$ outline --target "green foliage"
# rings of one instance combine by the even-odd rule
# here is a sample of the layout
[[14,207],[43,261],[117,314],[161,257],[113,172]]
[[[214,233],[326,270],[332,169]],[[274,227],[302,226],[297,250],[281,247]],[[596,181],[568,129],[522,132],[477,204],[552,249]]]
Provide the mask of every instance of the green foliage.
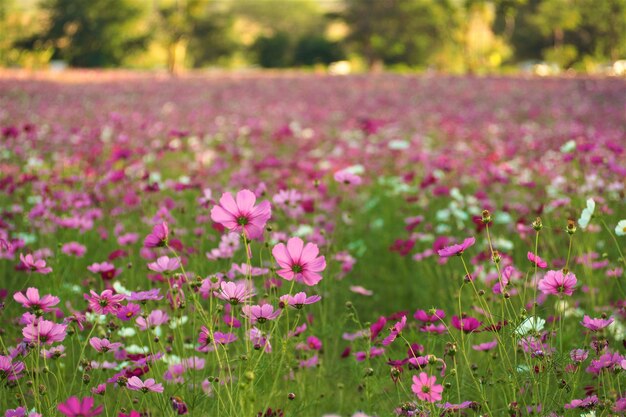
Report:
[[290,64],[291,44],[291,40],[288,34],[284,32],[278,32],[271,36],[262,36],[258,38],[253,46],[253,50],[256,52],[259,65],[266,68],[279,68],[286,67]]
[[124,57],[131,53],[142,49],[146,45],[147,34],[141,23],[143,12],[140,3],[130,0],[47,0],[42,3],[43,8],[49,15],[49,25],[40,35],[40,39],[51,44],[55,49],[54,58],[63,59],[73,66],[92,67],[106,67],[117,66],[123,63]]
[[338,43],[330,41],[324,37],[313,34],[311,35],[302,37],[298,42],[295,48],[293,60],[293,64],[300,66],[312,66],[316,64],[329,64],[340,60],[345,59],[345,54]]

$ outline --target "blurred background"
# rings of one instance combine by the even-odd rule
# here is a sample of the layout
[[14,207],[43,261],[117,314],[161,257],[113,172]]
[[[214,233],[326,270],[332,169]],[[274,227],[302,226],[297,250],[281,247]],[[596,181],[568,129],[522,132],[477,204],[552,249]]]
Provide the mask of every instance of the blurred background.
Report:
[[626,0],[0,0],[0,67],[61,70],[68,67],[155,69],[176,73],[193,69],[301,68],[336,73],[388,70],[403,72],[428,71],[458,74],[512,73],[519,72],[549,75],[567,72],[624,76],[626,72]]

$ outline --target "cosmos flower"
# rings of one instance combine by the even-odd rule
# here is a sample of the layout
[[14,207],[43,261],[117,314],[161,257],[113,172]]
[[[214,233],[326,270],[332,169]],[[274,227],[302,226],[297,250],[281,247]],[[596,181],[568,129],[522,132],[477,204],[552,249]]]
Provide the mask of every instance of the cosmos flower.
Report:
[[400,320],[394,324],[390,331],[390,334],[384,339],[382,343],[385,347],[389,345],[399,336],[406,325],[407,320],[406,316],[402,316]]
[[154,392],[160,393],[164,391],[163,385],[159,383],[156,383],[155,379],[151,378],[147,379],[144,383],[138,376],[133,376],[128,379],[126,386],[129,390],[138,391],[142,391],[143,393]]
[[437,251],[440,257],[450,257],[456,255],[461,255],[468,248],[475,244],[475,237],[469,237],[464,240],[462,244],[456,244],[442,248]]
[[626,234],[626,219],[623,219],[618,222],[615,228],[615,231],[616,235],[621,236],[625,236]]
[[94,313],[105,315],[111,313],[115,314],[121,306],[121,301],[125,300],[126,296],[122,294],[113,294],[113,290],[104,290],[101,294],[97,294],[94,290],[90,290],[91,296],[84,294],[84,298],[89,302],[89,306]]
[[595,210],[595,201],[591,198],[589,198],[586,203],[586,208],[582,212],[580,217],[578,221],[578,224],[584,231],[587,227]]
[[527,252],[527,259],[532,263],[536,265],[540,268],[546,268],[547,266],[547,262],[545,261],[537,255],[531,252]]
[[281,314],[281,310],[274,310],[273,306],[269,304],[262,305],[245,305],[241,308],[244,316],[251,320],[252,323],[263,323],[268,320],[272,320],[276,318]]
[[45,312],[52,311],[51,307],[57,305],[60,301],[58,297],[49,294],[42,297],[39,296],[39,292],[37,288],[28,287],[25,294],[18,292],[14,294],[13,298],[24,307],[30,310]]
[[255,194],[249,190],[245,189],[238,192],[235,199],[230,192],[224,193],[220,199],[219,204],[214,206],[211,211],[211,219],[215,222],[236,233],[242,233],[251,239],[256,239],[262,236],[264,227],[271,216],[271,207],[269,201],[264,201],[255,207],[256,199]]
[[555,295],[559,296],[563,295],[572,296],[577,280],[574,274],[569,271],[566,275],[560,270],[557,271],[548,271],[542,279],[538,283],[537,288],[543,293],[547,295]]
[[585,314],[581,323],[582,325],[587,328],[594,332],[600,331],[612,323],[613,323],[614,319],[612,316],[607,319],[601,318],[592,318]]
[[67,325],[63,324],[59,324],[46,320],[40,320],[29,324],[21,330],[25,341],[26,342],[30,342],[42,344],[48,344],[50,345],[56,342],[60,342],[64,340],[66,336],[66,331]]
[[30,271],[42,274],[48,274],[53,271],[51,267],[46,266],[46,261],[42,259],[35,259],[31,253],[26,255],[20,254],[20,260],[24,267]]
[[222,281],[220,284],[220,288],[219,292],[214,292],[215,296],[230,303],[234,305],[241,303],[255,295],[254,290],[250,289],[246,282],[237,283],[228,281]]
[[177,270],[180,266],[180,260],[177,258],[170,258],[167,256],[161,256],[154,262],[150,263],[147,265],[149,269],[155,272],[162,273],[170,273]]
[[103,410],[103,406],[94,407],[94,399],[91,397],[84,398],[81,400],[74,396],[67,399],[66,403],[60,403],[57,408],[63,414],[67,417],[92,417],[100,415]]
[[303,292],[299,292],[294,295],[287,294],[280,297],[280,301],[285,305],[288,305],[297,309],[301,309],[305,305],[313,304],[321,300],[322,297],[318,295],[308,296]]
[[159,247],[163,247],[167,245],[169,236],[169,230],[168,226],[166,222],[163,222],[154,226],[151,233],[147,235],[144,241],[144,247],[148,248]]
[[275,272],[280,276],[289,281],[295,279],[298,281],[310,286],[316,285],[322,278],[320,274],[326,267],[325,256],[318,256],[319,252],[317,245],[310,243],[305,244],[299,237],[293,237],[288,240],[286,245],[282,243],[277,244],[272,251],[274,257],[281,268]]
[[424,372],[422,372],[418,375],[414,375],[412,379],[413,381],[411,388],[420,400],[433,403],[442,399],[443,386],[436,384],[436,376],[429,376]]

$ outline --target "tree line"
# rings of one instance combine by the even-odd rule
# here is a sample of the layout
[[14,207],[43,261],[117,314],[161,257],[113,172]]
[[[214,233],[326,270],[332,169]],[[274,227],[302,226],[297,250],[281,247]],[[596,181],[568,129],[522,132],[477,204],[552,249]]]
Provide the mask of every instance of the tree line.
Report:
[[126,67],[147,68],[164,67],[173,72],[183,67],[198,68],[213,66],[236,67],[253,65],[270,68],[309,67],[347,59],[368,68],[391,67],[402,69],[431,69],[453,72],[480,72],[515,66],[522,62],[545,61],[563,68],[586,70],[626,57],[626,0],[39,0],[0,0],[0,65],[30,67],[44,66],[54,59],[75,67]]

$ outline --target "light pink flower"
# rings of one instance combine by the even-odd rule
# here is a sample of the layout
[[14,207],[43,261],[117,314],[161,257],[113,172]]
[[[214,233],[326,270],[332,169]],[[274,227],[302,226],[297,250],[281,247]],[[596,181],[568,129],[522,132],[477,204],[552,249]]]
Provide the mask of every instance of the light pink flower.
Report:
[[89,341],[89,343],[93,348],[99,352],[107,352],[113,350],[117,350],[122,344],[118,342],[112,343],[107,339],[103,338],[92,337]]
[[94,399],[91,397],[84,398],[80,400],[76,397],[71,397],[64,403],[60,403],[57,407],[59,411],[67,417],[93,417],[97,416],[101,414],[103,410],[103,406],[99,406],[93,409],[94,403]]
[[254,296],[254,291],[250,289],[246,283],[239,283],[222,281],[220,284],[220,288],[219,292],[214,292],[215,296],[221,299],[229,302],[234,305],[241,303],[246,300]]
[[460,255],[468,248],[475,244],[475,237],[470,237],[465,239],[463,243],[459,244],[455,244],[450,246],[445,247],[437,251],[440,257],[449,257],[455,255]]
[[273,306],[269,304],[265,304],[263,305],[246,305],[242,307],[242,311],[245,317],[250,319],[252,323],[263,323],[268,320],[272,320],[276,318],[280,315],[281,311],[279,310],[274,310]]
[[531,252],[527,252],[527,257],[529,261],[535,264],[540,268],[546,268],[547,266],[547,262],[545,261],[537,255]]
[[538,283],[538,289],[547,295],[565,295],[572,296],[577,280],[574,274],[570,272],[566,274],[559,270],[560,271],[548,271],[542,279]]
[[166,323],[169,319],[167,314],[161,310],[153,310],[148,316],[147,318],[141,317],[142,316],[136,318],[136,322],[139,328],[143,331],[147,330],[148,328],[152,328]]
[[40,297],[38,289],[30,287],[26,291],[25,295],[20,292],[15,293],[13,297],[16,302],[20,303],[24,307],[28,309],[45,312],[51,311],[51,308],[60,302],[59,298],[50,294]]
[[224,193],[220,199],[219,204],[213,207],[211,211],[211,219],[217,223],[221,224],[226,228],[234,232],[243,233],[250,239],[260,238],[262,236],[264,227],[271,216],[271,207],[269,201],[264,201],[255,207],[256,199],[255,194],[249,190],[245,189],[238,192],[235,199],[229,192]]
[[178,258],[170,258],[166,256],[161,256],[154,262],[147,265],[149,269],[155,272],[162,273],[170,273],[177,270],[180,266],[180,262]]
[[425,372],[421,372],[418,376],[414,374],[413,379],[412,390],[420,400],[433,403],[442,399],[443,386],[436,384],[436,376],[429,376]]
[[310,286],[315,285],[323,278],[318,274],[326,268],[325,256],[318,256],[319,252],[317,245],[308,242],[305,247],[303,240],[297,237],[288,239],[287,245],[280,243],[273,247],[272,254],[281,268],[277,270],[277,274],[285,279],[290,281],[294,279]]
[[163,222],[154,226],[151,233],[147,235],[144,241],[144,247],[150,248],[155,247],[162,247],[166,246],[168,241],[169,235],[169,230],[168,226],[166,222]]
[[583,326],[595,332],[603,329],[612,323],[614,320],[613,316],[607,319],[601,318],[592,318],[585,314],[581,323]]
[[334,177],[335,181],[348,185],[361,185],[362,181],[361,177],[357,175],[352,173],[349,170],[346,169],[335,172]]
[[396,322],[391,329],[390,334],[384,339],[382,343],[385,347],[389,345],[399,336],[406,325],[407,320],[406,316],[402,316],[400,321]]
[[122,294],[113,294],[113,290],[104,290],[101,294],[97,294],[94,290],[90,290],[91,296],[84,294],[84,298],[89,302],[89,306],[94,313],[105,315],[111,313],[117,313],[117,312],[121,306],[121,302],[126,299],[126,296]]
[[133,377],[129,378],[126,385],[129,390],[140,391],[144,393],[151,392],[156,392],[160,393],[164,391],[163,385],[159,383],[156,383],[155,379],[151,378],[147,379],[144,383],[141,379],[136,376],[131,376]]
[[64,244],[61,249],[62,252],[67,255],[72,255],[78,257],[83,257],[86,252],[86,246],[82,245],[77,242],[71,242]]
[[66,336],[66,330],[67,326],[63,324],[59,324],[46,320],[39,320],[38,322],[34,322],[27,325],[21,330],[24,337],[24,342],[30,342],[50,345],[56,342],[60,342],[64,340]]
[[280,300],[283,304],[291,306],[295,308],[300,309],[305,305],[312,304],[320,301],[322,297],[318,295],[314,295],[309,297],[307,297],[306,293],[302,292],[298,292],[293,296],[289,294],[284,295],[280,297]]

